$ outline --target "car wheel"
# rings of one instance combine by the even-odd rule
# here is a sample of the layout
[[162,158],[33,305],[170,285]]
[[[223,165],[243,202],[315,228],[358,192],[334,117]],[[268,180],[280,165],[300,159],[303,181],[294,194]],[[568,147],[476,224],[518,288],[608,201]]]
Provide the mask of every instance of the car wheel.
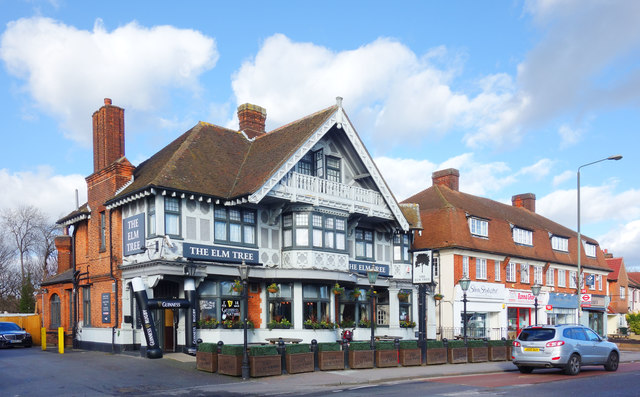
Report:
[[613,351],[609,354],[609,355],[606,362],[604,366],[605,370],[610,371],[615,371],[618,369],[619,361],[619,356],[617,352]]
[[528,374],[532,373],[533,369],[533,367],[523,366],[519,366],[518,369],[521,373],[526,374]]
[[573,354],[569,359],[564,369],[565,374],[569,375],[574,376],[579,374],[580,370],[581,363],[580,358],[577,354]]

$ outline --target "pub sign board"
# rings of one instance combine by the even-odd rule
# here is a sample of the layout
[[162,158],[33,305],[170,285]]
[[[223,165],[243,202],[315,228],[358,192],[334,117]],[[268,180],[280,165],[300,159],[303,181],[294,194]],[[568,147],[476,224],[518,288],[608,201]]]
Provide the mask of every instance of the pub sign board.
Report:
[[258,264],[258,250],[242,249],[217,246],[212,246],[184,243],[183,246],[183,257],[187,259],[205,260],[212,261],[235,263],[239,263],[244,262],[248,264]]
[[432,258],[432,250],[423,250],[419,251],[413,251],[412,281],[415,284],[427,284],[432,283],[433,278],[432,275],[432,267],[433,263]]
[[240,312],[240,300],[236,299],[223,299],[221,303],[221,321],[230,320],[239,320],[241,315]]
[[123,244],[124,256],[142,253],[145,251],[145,214],[143,213],[124,219],[123,222]]
[[101,297],[101,301],[102,323],[110,323],[111,321],[111,306],[110,293],[102,293]]
[[367,271],[372,270],[378,272],[380,276],[389,276],[389,266],[387,265],[371,263],[363,262],[349,261],[349,270],[356,273],[363,274],[367,274]]

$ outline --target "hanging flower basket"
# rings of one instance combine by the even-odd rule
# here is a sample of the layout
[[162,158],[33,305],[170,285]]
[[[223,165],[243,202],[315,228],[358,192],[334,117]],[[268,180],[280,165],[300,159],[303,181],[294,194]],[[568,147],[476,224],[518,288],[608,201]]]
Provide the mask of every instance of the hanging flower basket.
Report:
[[271,283],[267,288],[268,292],[271,293],[277,293],[279,290],[279,288],[277,284],[275,283]]
[[360,297],[361,293],[361,291],[357,289],[351,292],[351,296],[355,299],[358,299]]
[[410,294],[410,292],[401,290],[402,291],[399,291],[397,295],[399,300],[402,302],[407,302]]
[[231,288],[232,291],[237,293],[241,293],[243,290],[243,286],[240,280],[236,279],[232,285]]
[[442,300],[444,297],[444,295],[443,294],[438,293],[434,295],[434,299],[440,301],[438,300]]
[[344,293],[344,289],[345,288],[341,287],[337,282],[332,289],[333,294],[336,295],[340,295]]

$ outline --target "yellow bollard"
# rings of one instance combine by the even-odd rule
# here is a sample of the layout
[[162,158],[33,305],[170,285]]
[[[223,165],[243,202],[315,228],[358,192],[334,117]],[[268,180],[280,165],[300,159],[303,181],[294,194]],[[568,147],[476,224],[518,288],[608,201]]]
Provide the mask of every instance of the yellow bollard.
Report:
[[41,330],[41,347],[43,351],[46,350],[46,328],[42,327]]
[[59,327],[58,330],[58,350],[60,354],[64,354],[64,331],[63,327]]

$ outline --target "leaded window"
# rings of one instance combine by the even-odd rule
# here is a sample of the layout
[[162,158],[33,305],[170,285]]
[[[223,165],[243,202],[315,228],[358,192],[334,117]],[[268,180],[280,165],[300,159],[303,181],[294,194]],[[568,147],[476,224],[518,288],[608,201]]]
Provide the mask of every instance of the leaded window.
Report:
[[214,237],[216,242],[229,244],[255,246],[256,244],[256,213],[254,210],[238,208],[226,208],[216,206],[214,210]]

